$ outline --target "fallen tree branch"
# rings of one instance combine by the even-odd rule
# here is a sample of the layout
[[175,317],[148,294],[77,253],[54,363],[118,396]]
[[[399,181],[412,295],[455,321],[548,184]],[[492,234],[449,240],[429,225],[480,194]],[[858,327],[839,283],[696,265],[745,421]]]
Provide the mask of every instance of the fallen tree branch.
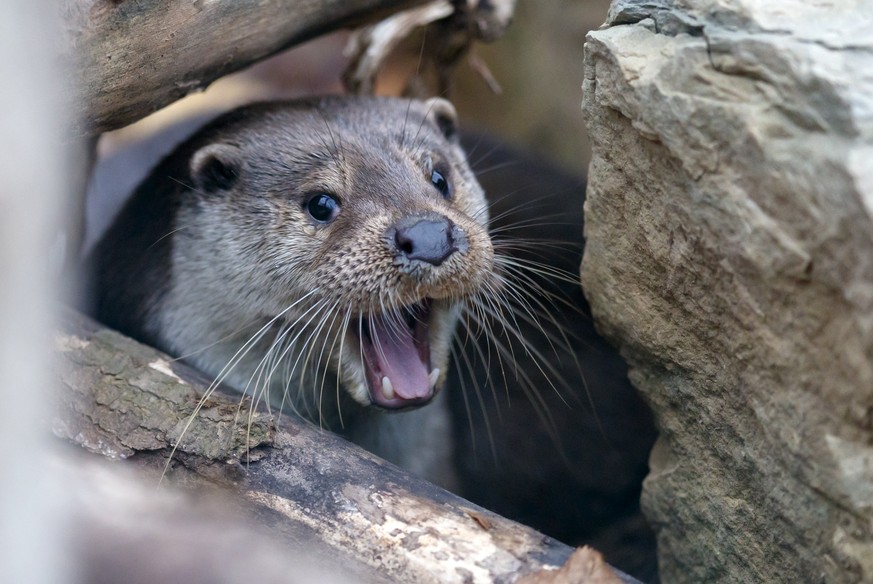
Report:
[[68,313],[55,340],[62,359],[58,413],[52,425],[56,435],[109,458],[123,458],[150,471],[154,478],[167,467],[167,482],[214,490],[216,484],[233,490],[233,496],[262,527],[268,525],[277,542],[314,541],[332,551],[344,565],[363,565],[372,571],[372,581],[425,582],[512,582],[525,575],[554,570],[568,559],[572,549],[533,530],[496,515],[406,473],[334,435],[285,415],[278,421],[263,411],[248,419],[248,406],[237,397],[216,392],[188,424],[204,390],[203,376],[183,364],[75,314]]

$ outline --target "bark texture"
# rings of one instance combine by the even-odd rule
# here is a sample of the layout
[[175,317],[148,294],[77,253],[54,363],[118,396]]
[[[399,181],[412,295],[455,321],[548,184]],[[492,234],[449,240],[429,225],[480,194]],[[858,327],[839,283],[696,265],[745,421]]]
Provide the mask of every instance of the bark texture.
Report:
[[197,0],[191,2],[87,0],[64,0],[58,4],[65,27],[64,45],[68,48],[68,60],[62,69],[67,72],[70,86],[78,89],[67,94],[67,105],[74,121],[71,132],[75,135],[93,135],[129,124],[192,92],[202,90],[218,77],[239,69],[278,51],[328,31],[373,21],[401,8],[422,4],[425,0]]
[[[63,387],[52,426],[56,435],[110,459],[125,459],[144,470],[155,485],[166,468],[165,483],[192,487],[197,494],[150,498],[142,494],[151,489],[124,487],[149,480],[131,479],[84,462],[64,471],[76,499],[83,531],[92,533],[83,549],[88,574],[98,574],[90,581],[113,581],[111,574],[136,574],[142,582],[165,582],[166,562],[195,575],[194,582],[213,581],[214,574],[248,574],[252,580],[274,581],[294,558],[307,557],[306,568],[320,573],[331,572],[344,582],[514,582],[522,576],[557,570],[571,555],[572,549],[529,528],[500,517],[406,473],[334,435],[287,416],[278,421],[266,413],[249,414],[249,405],[216,391],[196,410],[204,389],[201,375],[159,352],[70,313],[54,341],[62,362],[57,373]],[[211,564],[200,571],[192,567],[211,550],[232,550],[242,541],[265,541],[276,554],[260,568],[248,554],[212,553]],[[634,582],[601,565],[590,576]],[[221,503],[195,504],[191,502],[223,488]],[[218,506],[227,512],[217,517],[209,508]],[[105,542],[107,552],[91,541]]]
[[873,582],[873,113],[873,4],[799,1],[621,0],[613,3],[605,28],[589,34],[585,52],[584,110],[593,146],[586,211],[587,242],[581,277],[601,330],[618,344],[632,367],[631,378],[653,406],[661,432],[643,494],[643,506],[658,534],[660,568],[664,582]]

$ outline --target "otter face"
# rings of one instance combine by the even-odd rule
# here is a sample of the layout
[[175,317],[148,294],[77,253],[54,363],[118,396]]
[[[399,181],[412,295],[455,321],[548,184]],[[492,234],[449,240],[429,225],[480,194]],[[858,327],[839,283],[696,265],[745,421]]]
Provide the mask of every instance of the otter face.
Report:
[[207,140],[191,154],[189,168],[193,192],[179,210],[177,254],[184,254],[184,238],[194,234],[216,251],[210,260],[221,266],[218,304],[260,320],[280,319],[281,349],[288,358],[308,360],[317,369],[327,363],[351,397],[361,404],[397,409],[422,405],[431,400],[443,383],[462,301],[493,285],[494,256],[487,228],[487,204],[458,144],[454,107],[440,98],[425,103],[388,99],[333,98],[307,104],[258,107],[235,120],[231,139]]

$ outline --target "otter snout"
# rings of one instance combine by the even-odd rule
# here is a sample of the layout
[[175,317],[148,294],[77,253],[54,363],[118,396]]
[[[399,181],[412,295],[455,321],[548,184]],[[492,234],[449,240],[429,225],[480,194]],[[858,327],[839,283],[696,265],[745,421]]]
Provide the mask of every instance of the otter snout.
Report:
[[404,217],[388,229],[386,236],[387,243],[399,264],[403,265],[418,261],[425,262],[434,266],[439,266],[455,252],[465,253],[468,248],[466,232],[446,216],[434,213],[422,216],[421,215]]

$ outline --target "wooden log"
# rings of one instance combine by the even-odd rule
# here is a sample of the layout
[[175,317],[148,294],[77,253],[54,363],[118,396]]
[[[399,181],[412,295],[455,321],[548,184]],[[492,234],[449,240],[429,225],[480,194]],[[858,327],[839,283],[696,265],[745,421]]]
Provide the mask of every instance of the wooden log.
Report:
[[[63,389],[58,395],[57,414],[52,426],[56,435],[106,457],[126,460],[150,471],[155,481],[166,467],[165,483],[211,489],[218,485],[233,492],[233,499],[262,526],[268,525],[276,541],[287,542],[289,553],[299,553],[301,540],[329,549],[341,566],[364,566],[370,575],[364,581],[435,582],[513,582],[525,575],[554,571],[570,557],[572,549],[531,529],[491,513],[405,472],[332,434],[286,415],[278,419],[261,410],[249,416],[249,405],[236,396],[215,392],[194,415],[204,389],[204,377],[184,364],[73,313],[67,313],[54,342],[62,360],[58,375]],[[612,574],[606,566],[596,573]]]
[[329,31],[372,22],[397,10],[420,4],[425,0],[195,0],[190,2],[85,0],[66,0],[59,5],[66,28],[63,46],[68,48],[62,70],[66,71],[70,87],[77,88],[64,96],[73,120],[70,135],[93,135],[129,124],[192,92],[202,90],[217,78],[279,51]]

